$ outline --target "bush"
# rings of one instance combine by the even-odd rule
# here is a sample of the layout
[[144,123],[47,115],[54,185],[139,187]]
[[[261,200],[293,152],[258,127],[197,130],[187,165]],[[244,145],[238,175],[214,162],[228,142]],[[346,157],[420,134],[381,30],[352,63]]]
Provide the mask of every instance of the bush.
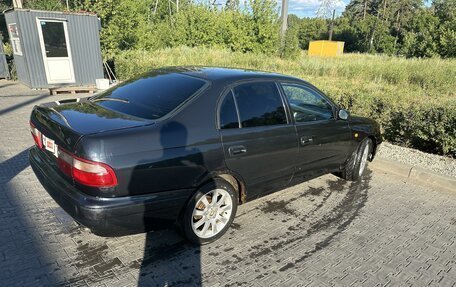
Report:
[[199,47],[219,47],[228,48],[233,51],[250,52],[272,54],[278,52],[278,30],[277,17],[271,1],[264,1],[251,0],[252,9],[251,13],[243,12],[235,10],[234,11],[214,10],[202,5],[193,5],[175,15],[172,22],[167,27],[163,27],[170,39],[169,43],[163,43],[162,47],[174,47],[178,46]]
[[[243,9],[215,9],[211,4],[193,3],[189,1],[181,1],[178,13],[174,7],[168,9],[169,2],[162,0],[155,1],[151,0],[138,1],[134,0],[101,0],[97,1],[81,0],[80,9],[96,13],[101,19],[102,28],[100,37],[102,51],[104,59],[112,59],[119,51],[135,50],[139,49],[152,51],[163,48],[184,46],[197,47],[229,48],[233,51],[273,54],[279,52],[279,35],[278,16],[275,0],[248,0]],[[156,4],[158,4],[156,13],[155,10]]]
[[285,35],[280,53],[280,56],[283,58],[294,59],[298,57],[300,53],[299,42],[296,29],[292,28],[288,28]]
[[138,50],[122,52],[115,57],[116,69],[119,79],[126,79],[156,67],[183,65],[199,65],[237,67],[277,72],[295,76],[307,80],[321,89],[336,102],[348,109],[354,114],[374,118],[382,125],[385,139],[394,143],[419,149],[424,151],[456,157],[456,98],[453,81],[456,77],[455,60],[427,59],[408,59],[394,57],[351,54],[336,58],[314,58],[302,55],[297,60],[288,60],[263,54],[246,53],[204,48],[194,48],[183,47],[150,52]]
[[390,142],[404,146],[415,148],[427,152],[451,156],[456,158],[456,100],[443,101],[438,101],[434,100],[413,102],[401,101],[395,103],[387,99],[383,99],[363,97],[359,92],[355,95],[351,94],[345,94],[335,98],[336,102],[347,108],[354,114],[370,117],[376,120],[382,127],[384,139]]

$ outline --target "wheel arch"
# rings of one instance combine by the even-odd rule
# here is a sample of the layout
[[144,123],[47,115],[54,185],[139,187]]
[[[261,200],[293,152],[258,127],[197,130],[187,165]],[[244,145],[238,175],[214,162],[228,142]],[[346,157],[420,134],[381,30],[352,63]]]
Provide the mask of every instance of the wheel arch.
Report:
[[239,179],[234,175],[230,173],[222,173],[215,176],[223,179],[232,185],[238,195],[238,204],[242,204],[246,202],[246,192],[245,185],[242,180]]
[[370,162],[372,162],[377,152],[378,142],[377,144],[377,140],[374,135],[370,135],[365,138],[367,138],[371,140],[373,145],[372,148],[372,153],[369,159]]
[[223,171],[218,171],[210,173],[202,180],[196,189],[197,190],[206,184],[218,178],[224,180],[230,184],[234,189],[238,196],[238,203],[241,204],[245,203],[247,196],[245,184],[241,176],[232,172],[228,170],[221,170]]

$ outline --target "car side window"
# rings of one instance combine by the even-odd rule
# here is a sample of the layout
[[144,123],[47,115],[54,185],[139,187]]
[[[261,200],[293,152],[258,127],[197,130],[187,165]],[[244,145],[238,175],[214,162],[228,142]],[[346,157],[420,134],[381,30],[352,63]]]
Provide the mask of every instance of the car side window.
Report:
[[325,98],[321,96],[318,92],[308,87],[297,84],[281,83],[282,87],[287,98],[289,102],[292,114],[296,122],[309,122],[314,121],[325,120],[333,118],[333,111],[332,107]]
[[274,82],[257,82],[253,83],[248,83],[237,86],[233,89],[234,96],[238,109],[242,128],[251,127],[275,125],[287,124],[287,120],[284,105],[276,85]]
[[222,129],[239,128],[239,121],[233,95],[231,91],[224,97],[222,104],[220,106],[220,111],[219,118],[220,128]]

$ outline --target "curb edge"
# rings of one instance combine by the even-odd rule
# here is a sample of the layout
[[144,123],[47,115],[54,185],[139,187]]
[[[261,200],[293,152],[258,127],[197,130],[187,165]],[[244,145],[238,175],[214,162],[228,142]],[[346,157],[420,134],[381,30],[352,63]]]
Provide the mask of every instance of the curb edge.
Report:
[[449,177],[435,172],[419,168],[409,165],[401,163],[396,161],[379,158],[375,158],[373,162],[369,165],[375,169],[380,169],[386,173],[393,174],[403,177],[413,182],[416,182],[442,188],[455,192],[456,190],[456,178]]

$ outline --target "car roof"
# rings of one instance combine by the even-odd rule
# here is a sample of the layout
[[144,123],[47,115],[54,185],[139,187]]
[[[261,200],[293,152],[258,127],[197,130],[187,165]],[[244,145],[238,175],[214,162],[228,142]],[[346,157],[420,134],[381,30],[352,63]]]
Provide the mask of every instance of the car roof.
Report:
[[234,68],[212,67],[188,66],[180,66],[178,67],[168,67],[160,69],[170,73],[180,73],[199,78],[213,82],[231,82],[240,80],[257,79],[268,79],[291,80],[295,80],[304,81],[294,77],[281,74],[268,72],[245,69]]

